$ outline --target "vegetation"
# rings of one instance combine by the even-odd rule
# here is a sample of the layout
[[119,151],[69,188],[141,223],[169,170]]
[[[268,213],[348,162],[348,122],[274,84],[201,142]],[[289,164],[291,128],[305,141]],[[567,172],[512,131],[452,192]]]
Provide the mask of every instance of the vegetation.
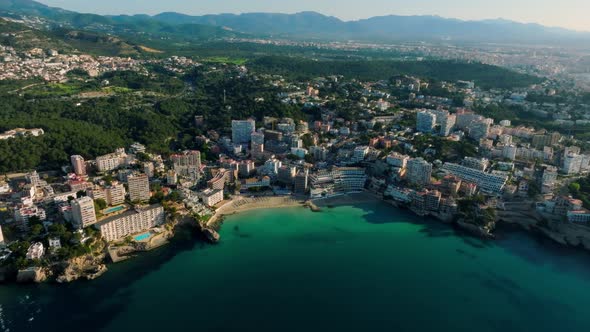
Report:
[[386,60],[318,61],[297,57],[267,56],[252,61],[248,64],[253,70],[273,74],[279,74],[299,80],[303,80],[321,76],[337,75],[364,80],[386,80],[399,75],[409,75],[433,79],[440,81],[451,81],[466,80],[473,81],[482,88],[509,88],[526,86],[536,83],[540,83],[541,79],[537,77],[522,74],[498,67],[475,63],[467,63],[455,61],[390,61]]
[[582,178],[576,181],[571,183],[568,187],[570,193],[573,197],[582,201],[585,208],[590,209],[590,177],[585,177],[587,178]]

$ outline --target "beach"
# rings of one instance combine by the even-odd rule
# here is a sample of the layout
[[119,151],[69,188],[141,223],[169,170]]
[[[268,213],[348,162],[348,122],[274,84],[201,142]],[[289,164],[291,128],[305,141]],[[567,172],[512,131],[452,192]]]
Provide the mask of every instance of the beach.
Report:
[[215,215],[207,222],[207,226],[212,226],[219,221],[221,217],[247,211],[258,209],[288,208],[295,207],[305,207],[305,200],[298,199],[290,196],[263,196],[261,197],[242,197],[236,198],[224,204],[217,209]]
[[369,192],[346,194],[332,197],[310,200],[306,200],[293,196],[273,196],[251,197],[239,197],[225,203],[217,208],[215,215],[206,223],[208,227],[214,226],[222,217],[252,210],[261,209],[271,209],[284,208],[303,207],[320,210],[324,207],[342,206],[377,201],[381,201],[381,198]]

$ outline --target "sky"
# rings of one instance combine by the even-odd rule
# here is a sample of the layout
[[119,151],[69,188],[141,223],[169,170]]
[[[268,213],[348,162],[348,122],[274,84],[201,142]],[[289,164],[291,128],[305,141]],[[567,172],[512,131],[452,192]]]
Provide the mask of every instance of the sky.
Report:
[[491,19],[502,18],[527,23],[538,23],[549,26],[563,27],[576,30],[590,31],[590,0],[410,0],[257,0],[253,1],[247,0],[37,0],[48,5],[85,13],[110,14],[155,14],[167,11],[172,11],[195,15],[226,13],[265,12],[292,13],[303,11],[314,11],[327,15],[335,16],[344,20],[355,20],[374,16],[391,15],[438,15],[443,17],[470,20]]

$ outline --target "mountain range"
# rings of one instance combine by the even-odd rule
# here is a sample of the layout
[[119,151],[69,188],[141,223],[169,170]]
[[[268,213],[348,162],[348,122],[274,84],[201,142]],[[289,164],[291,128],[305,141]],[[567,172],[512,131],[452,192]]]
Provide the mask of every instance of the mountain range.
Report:
[[477,21],[466,21],[435,16],[400,16],[392,15],[375,17],[354,21],[347,21],[313,12],[304,12],[293,14],[263,13],[229,14],[194,16],[172,12],[167,12],[152,16],[146,15],[131,15],[104,16],[93,14],[84,14],[51,7],[32,0],[0,0],[0,15],[23,15],[41,17],[57,24],[82,29],[96,30],[101,29],[113,32],[129,32],[190,38],[197,36],[202,38],[245,37],[249,36],[317,40],[405,41],[442,41],[498,43],[559,44],[572,44],[590,41],[590,32],[580,32],[559,28],[548,27],[537,24],[525,24],[501,19]]

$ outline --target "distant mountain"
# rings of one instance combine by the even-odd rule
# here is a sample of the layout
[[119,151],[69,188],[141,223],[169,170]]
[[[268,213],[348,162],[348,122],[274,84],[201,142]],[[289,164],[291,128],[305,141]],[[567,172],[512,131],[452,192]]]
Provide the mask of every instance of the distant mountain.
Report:
[[590,33],[578,32],[560,28],[551,28],[536,24],[526,24],[505,20],[466,21],[455,19],[449,19],[436,16],[399,16],[393,15],[376,17],[355,21],[345,21],[313,12],[303,12],[294,14],[251,13],[238,15],[230,14],[195,16],[169,12],[153,16],[153,18],[169,24],[189,23],[214,25],[229,28],[247,33],[298,38],[348,39],[367,40],[417,40],[434,41],[438,40],[490,42],[526,42],[530,43],[574,41],[581,40],[590,41]]
[[536,24],[526,24],[505,20],[466,21],[435,16],[398,16],[394,15],[374,17],[356,21],[343,21],[337,18],[313,12],[304,12],[293,14],[263,13],[229,14],[194,16],[171,12],[162,13],[154,16],[142,15],[134,15],[104,16],[92,14],[83,14],[47,6],[31,0],[0,0],[0,15],[25,15],[42,17],[54,23],[80,29],[122,34],[150,35],[154,38],[178,38],[187,40],[235,37],[246,37],[250,35],[299,39],[386,41],[445,41],[468,42],[551,44],[570,44],[590,42],[590,32],[580,32],[559,28],[551,28]]
[[243,36],[243,34],[212,25],[192,24],[169,24],[146,15],[139,15],[129,16],[125,15],[115,16],[108,16],[80,13],[47,6],[38,2],[29,0],[0,0],[0,16],[16,18],[21,17],[36,17],[43,18],[50,27],[57,28],[66,27],[76,29],[80,29],[98,32],[111,33],[127,36],[140,36],[144,39],[151,37],[156,39],[167,38],[176,38],[193,40],[212,39]]
[[135,56],[145,53],[149,53],[150,49],[131,43],[120,38],[99,33],[84,31],[65,29],[53,29],[48,31],[35,29],[23,24],[6,20],[0,18],[0,33],[6,34],[0,40],[1,44],[12,46],[18,51],[27,51],[34,48],[40,48],[45,50],[52,49],[58,50],[61,53],[73,53],[80,52],[90,54],[113,56]]

